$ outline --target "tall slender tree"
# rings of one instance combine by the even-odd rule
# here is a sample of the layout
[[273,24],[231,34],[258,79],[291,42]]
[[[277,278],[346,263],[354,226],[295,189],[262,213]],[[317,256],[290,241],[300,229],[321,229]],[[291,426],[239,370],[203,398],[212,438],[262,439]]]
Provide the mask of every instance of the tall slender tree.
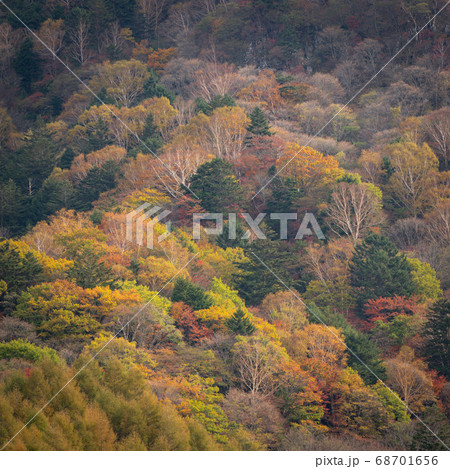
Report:
[[425,338],[425,344],[424,351],[428,364],[434,369],[445,376],[448,380],[450,377],[450,343],[449,339],[450,325],[450,301],[443,299],[436,302],[431,309],[427,317],[427,321],[424,327],[423,334]]

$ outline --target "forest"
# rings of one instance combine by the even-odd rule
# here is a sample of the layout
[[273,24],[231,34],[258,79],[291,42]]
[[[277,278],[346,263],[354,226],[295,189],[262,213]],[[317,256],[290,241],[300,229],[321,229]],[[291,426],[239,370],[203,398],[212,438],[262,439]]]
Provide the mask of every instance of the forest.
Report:
[[[450,447],[450,76],[449,9],[443,0],[0,0],[0,448],[7,450],[314,451],[445,451]],[[128,237],[129,214],[145,205],[170,211],[171,232],[165,236],[165,220],[156,221],[153,248]],[[199,238],[193,236],[194,214],[222,213],[224,230],[214,235],[214,222],[203,221]],[[305,214],[313,214],[324,236],[296,236]],[[263,237],[249,231],[248,219],[268,214],[296,214],[286,224],[266,215],[259,224]]]

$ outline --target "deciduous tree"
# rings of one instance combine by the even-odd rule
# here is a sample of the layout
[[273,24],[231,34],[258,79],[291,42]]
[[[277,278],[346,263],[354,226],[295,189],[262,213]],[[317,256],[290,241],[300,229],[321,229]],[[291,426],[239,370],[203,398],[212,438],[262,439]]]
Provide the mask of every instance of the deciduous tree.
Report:
[[244,146],[244,141],[247,130],[249,119],[245,113],[240,107],[235,106],[231,107],[228,106],[215,109],[208,121],[207,126],[210,136],[210,141],[213,152],[217,157],[232,160],[238,159],[240,152]]
[[432,112],[426,115],[422,120],[422,124],[431,147],[439,158],[445,170],[449,170],[450,150],[450,110],[447,106],[443,108]]
[[195,94],[210,102],[215,96],[219,95],[223,96],[227,94],[233,95],[236,90],[237,92],[239,81],[239,75],[237,74],[234,66],[230,64],[213,61],[214,62],[209,62],[196,72],[195,77]]
[[277,160],[276,166],[279,171],[282,170],[283,177],[288,177],[295,181],[299,190],[306,194],[313,189],[330,184],[343,174],[343,170],[339,169],[339,163],[331,156],[325,156],[321,153],[309,147],[303,147],[295,143],[288,143],[286,146],[282,156]]
[[437,300],[443,293],[440,284],[440,282],[436,275],[436,271],[426,262],[422,262],[418,259],[414,258],[408,258],[408,262],[412,268],[411,272],[414,285],[415,294],[419,296],[423,301],[430,300]]
[[300,361],[307,359],[334,367],[344,367],[347,361],[346,346],[344,340],[344,336],[341,331],[331,326],[330,328],[320,324],[308,324],[305,328],[295,332],[288,348],[289,351]]
[[420,319],[424,317],[426,313],[426,308],[418,302],[416,297],[408,298],[396,295],[396,296],[389,298],[385,298],[381,297],[369,300],[364,307],[364,315],[369,324],[368,325],[369,328],[373,328],[376,324],[377,320],[387,324],[399,316],[409,316],[407,317],[418,316]]
[[[260,314],[267,320],[277,326],[283,327],[284,325],[291,330],[300,329],[304,327],[308,322],[307,316],[308,316],[305,306],[289,291],[281,291],[279,292],[270,294],[265,297],[260,307]],[[297,296],[301,296],[300,295],[297,291]]]
[[109,62],[102,64],[98,77],[92,85],[101,86],[106,88],[106,92],[111,96],[118,107],[124,106],[129,107],[135,103],[144,90],[144,85],[150,75],[145,64],[135,59],[118,61],[113,63]]
[[425,372],[425,367],[423,362],[414,358],[414,352],[410,349],[404,347],[398,357],[386,360],[386,366],[388,378],[387,382],[399,395],[403,401],[409,408],[415,412],[420,412],[424,410],[424,404],[433,402],[434,398],[431,379]]
[[37,35],[47,47],[45,47],[39,40],[35,40],[36,48],[39,52],[46,60],[50,60],[52,74],[55,75],[58,62],[55,55],[58,55],[62,48],[64,43],[65,30],[64,21],[61,19],[54,20],[48,18],[41,26],[37,33]]
[[196,344],[202,340],[212,335],[212,331],[203,324],[201,322],[194,313],[192,308],[181,301],[177,301],[172,305],[171,314],[175,320],[176,325],[183,333],[183,335],[187,342],[191,344]]
[[281,369],[280,365],[287,360],[287,355],[284,349],[274,342],[262,336],[239,337],[232,350],[234,363],[243,388],[247,390],[252,394],[260,393],[270,395],[274,393],[279,386],[279,382],[277,378],[281,373]]
[[392,195],[394,204],[405,209],[407,214],[414,216],[424,213],[431,202],[433,181],[438,165],[438,161],[432,150],[424,143],[420,148],[417,144],[410,142],[392,144],[388,149],[389,153],[390,162],[394,171],[389,180],[388,189]]
[[328,211],[330,226],[333,231],[339,235],[342,233],[350,237],[355,242],[359,239],[365,236],[369,229],[377,226],[384,220],[381,211],[381,192],[374,186],[370,184],[363,184],[341,182],[331,195],[331,202]]
[[90,60],[93,54],[91,49],[89,48],[90,44],[90,25],[87,11],[77,7],[71,10],[71,19],[69,31],[68,31],[71,43],[70,53],[73,60],[78,64],[82,66],[88,61]]
[[239,98],[247,100],[254,103],[258,103],[258,105],[272,112],[273,112],[279,107],[281,103],[280,86],[277,81],[274,72],[271,70],[265,69],[260,72],[256,80],[247,87],[242,89],[238,94]]

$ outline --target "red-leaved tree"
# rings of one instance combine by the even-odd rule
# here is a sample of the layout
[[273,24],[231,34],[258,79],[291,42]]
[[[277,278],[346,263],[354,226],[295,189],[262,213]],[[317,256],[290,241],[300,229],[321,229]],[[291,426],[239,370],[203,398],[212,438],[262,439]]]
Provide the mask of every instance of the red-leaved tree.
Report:
[[171,314],[176,322],[176,326],[181,330],[186,341],[192,344],[197,344],[201,339],[209,337],[212,335],[212,331],[201,323],[201,322],[195,315],[191,307],[182,302],[177,302],[172,305]]
[[418,303],[418,297],[413,297],[395,296],[390,298],[384,297],[380,297],[376,299],[369,300],[364,307],[364,314],[367,321],[367,329],[371,329],[376,326],[375,322],[380,320],[385,323],[387,323],[397,316],[402,315],[409,316],[420,315],[424,315],[426,311],[424,305]]

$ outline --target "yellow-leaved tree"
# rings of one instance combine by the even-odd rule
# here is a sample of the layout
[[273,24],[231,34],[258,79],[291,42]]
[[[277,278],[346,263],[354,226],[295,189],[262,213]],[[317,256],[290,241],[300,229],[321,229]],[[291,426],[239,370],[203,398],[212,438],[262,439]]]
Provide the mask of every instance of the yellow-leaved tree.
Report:
[[276,163],[277,170],[280,171],[282,176],[290,178],[298,185],[298,189],[307,194],[314,188],[319,188],[332,183],[345,173],[340,167],[337,160],[332,156],[326,156],[310,147],[303,147],[296,143],[287,143],[281,156]]

